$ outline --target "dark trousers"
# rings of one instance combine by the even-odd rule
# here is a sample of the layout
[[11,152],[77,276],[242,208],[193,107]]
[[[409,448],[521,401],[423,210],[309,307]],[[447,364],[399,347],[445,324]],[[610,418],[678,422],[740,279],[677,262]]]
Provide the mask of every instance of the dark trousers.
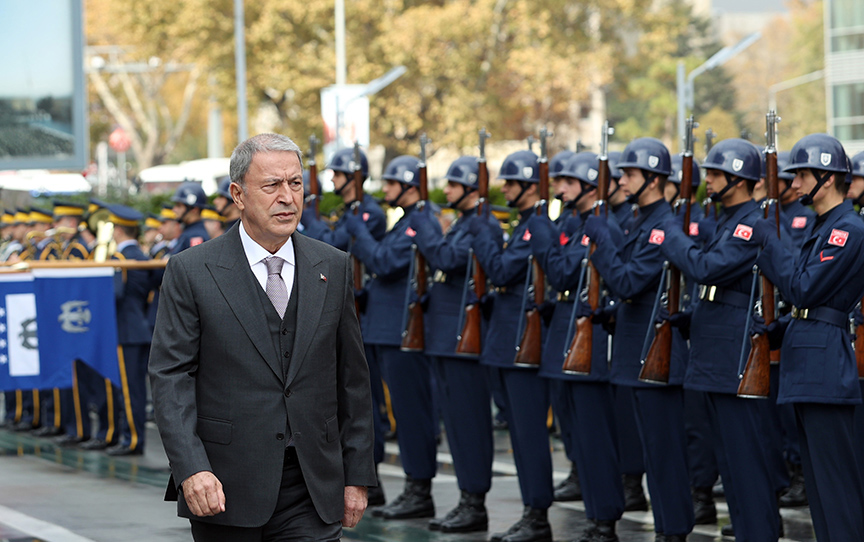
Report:
[[576,454],[578,449],[575,433],[576,429],[575,414],[573,411],[573,405],[569,397],[571,388],[573,381],[569,380],[549,378],[550,399],[553,412],[558,421],[561,438],[565,451],[566,456],[572,463],[577,464]]
[[623,486],[619,462],[614,402],[611,385],[605,382],[573,382],[566,382],[568,391],[565,395],[572,406],[574,444],[576,449],[574,451],[587,518],[597,520],[617,520],[621,518],[624,506]]
[[777,395],[779,388],[779,364],[771,365],[770,378],[770,392],[766,407],[767,415],[765,419],[764,436],[762,442],[766,450],[766,456],[770,463],[775,483],[774,488],[777,493],[789,487],[790,481],[789,473],[784,454],[784,437],[780,407],[792,405],[777,405]]
[[63,409],[64,427],[66,434],[88,440],[92,435],[92,430],[89,413],[89,402],[93,394],[92,387],[92,381],[101,386],[104,379],[82,361],[76,360],[73,364],[73,387],[63,399]]
[[633,388],[635,412],[645,457],[646,474],[656,532],[668,535],[685,535],[692,531],[694,518],[687,461],[686,437],[684,427],[684,408],[683,389],[679,386],[665,386],[653,388]]
[[619,458],[621,465],[621,472],[626,475],[641,476],[645,472],[644,457],[641,440],[639,438],[633,403],[633,387],[613,385],[615,405],[616,425],[618,433],[618,444]]
[[293,448],[287,448],[276,507],[270,519],[264,526],[256,528],[248,528],[218,525],[196,520],[190,520],[193,539],[197,542],[273,542],[304,541],[327,542],[340,540],[342,533],[341,521],[331,524],[324,523],[318,515],[312,502]]
[[688,463],[690,474],[690,482],[692,487],[712,487],[717,481],[719,474],[717,460],[715,453],[716,440],[711,423],[706,392],[684,389],[684,417],[687,440]]
[[548,509],[553,501],[552,466],[547,422],[549,406],[548,381],[538,375],[537,370],[494,367],[492,371],[492,377],[502,389],[507,419],[523,504],[538,509]]
[[796,403],[794,406],[798,423],[805,483],[816,538],[821,542],[864,540],[864,520],[862,516],[864,501],[855,455],[853,430],[854,406],[811,403]]
[[[862,491],[864,491],[864,404],[859,404],[854,407],[853,429],[854,437],[854,447],[856,454],[859,475],[861,478]],[[864,398],[864,378],[858,382]]]
[[712,421],[722,452],[718,451],[719,466],[737,542],[754,542],[777,541],[779,534],[779,511],[770,462],[766,456],[765,449],[760,443],[764,436],[763,432],[766,407],[763,400],[738,398],[734,395],[710,392],[708,396],[712,417]]
[[4,422],[11,423],[15,421],[16,403],[15,390],[8,390],[4,392],[4,405],[5,407]]
[[491,402],[488,379],[488,369],[474,360],[444,357],[433,357],[437,386],[438,402],[444,422],[449,448],[453,458],[453,462],[459,488],[470,493],[485,494],[490,490],[494,452],[492,428]]
[[118,352],[118,362],[120,366],[121,387],[115,397],[119,411],[123,413],[119,443],[132,449],[143,449],[146,431],[145,425],[146,419],[146,378],[149,353],[149,345],[122,345]]
[[383,377],[379,361],[376,356],[374,345],[365,345],[364,348],[369,371],[371,391],[373,406],[374,446],[373,450],[374,460],[376,465],[380,464],[384,458],[384,446],[386,433],[389,429],[389,422],[383,385]]
[[431,380],[431,362],[425,354],[417,352],[402,352],[398,346],[382,345],[375,345],[376,356],[382,368],[387,382],[397,426],[397,435],[403,467],[406,475],[415,479],[430,479],[435,476],[437,468],[437,443],[436,438],[438,422],[434,405]]

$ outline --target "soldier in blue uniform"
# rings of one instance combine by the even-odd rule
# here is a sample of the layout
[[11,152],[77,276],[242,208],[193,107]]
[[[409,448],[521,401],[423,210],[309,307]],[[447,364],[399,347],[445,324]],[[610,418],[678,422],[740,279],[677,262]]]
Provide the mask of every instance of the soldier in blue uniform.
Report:
[[[600,320],[593,323],[591,372],[587,375],[571,375],[561,372],[573,335],[573,304],[578,302],[581,316],[590,317],[590,307],[581,300],[582,292],[578,291],[581,273],[585,273],[580,261],[587,256],[586,247],[588,240],[583,231],[583,226],[597,198],[598,157],[594,153],[582,152],[577,154],[567,162],[556,191],[562,195],[563,201],[577,213],[567,212],[568,225],[556,230],[545,217],[532,217],[528,225],[532,234],[530,240],[532,251],[543,269],[550,284],[558,293],[542,355],[540,375],[549,380],[552,406],[558,417],[567,456],[573,463],[573,470],[578,473],[589,524],[580,540],[603,542],[617,540],[614,526],[624,511],[624,496],[619,461],[613,392],[609,382],[608,359],[607,355],[609,334]],[[608,219],[614,225],[614,215]],[[554,498],[559,501],[559,490]]]
[[791,151],[789,163],[784,169],[795,173],[792,187],[806,204],[812,204],[817,214],[813,229],[799,256],[776,238],[773,232],[776,227],[770,220],[759,221],[754,228],[753,241],[764,246],[756,263],[793,305],[792,318],[783,336],[781,353],[779,403],[793,403],[798,424],[805,479],[814,529],[819,540],[864,540],[864,520],[861,515],[864,499],[856,461],[853,436],[854,407],[862,402],[855,359],[846,329],[849,315],[864,293],[864,276],[860,272],[864,262],[864,227],[846,198],[848,163],[842,144],[828,134],[811,134],[798,141]]
[[791,235],[792,244],[799,250],[805,241],[810,235],[816,216],[816,212],[801,203],[791,186],[795,174],[783,169],[788,164],[790,152],[782,151],[778,154],[778,175],[780,190],[779,198],[781,205],[781,223]]
[[686,365],[686,345],[677,330],[673,334],[669,381],[667,386],[642,383],[637,379],[641,370],[642,346],[646,335],[653,326],[652,309],[663,270],[664,257],[660,250],[664,237],[663,224],[672,217],[671,209],[663,197],[664,184],[671,173],[671,162],[668,150],[660,141],[652,138],[637,138],[626,147],[618,164],[623,174],[619,184],[630,201],[639,205],[639,216],[632,220],[625,232],[623,245],[614,242],[604,215],[587,217],[585,232],[598,246],[591,259],[610,289],[623,301],[617,311],[610,376],[612,383],[632,388],[637,423],[644,452],[647,482],[652,499],[655,531],[665,541],[684,541],[694,525],[687,460],[682,382]]
[[620,190],[619,182],[621,178],[622,174],[617,165],[620,160],[622,153],[617,151],[610,151],[608,154],[610,173],[610,185],[607,200],[610,207],[610,212],[614,215],[619,226],[623,230],[626,224],[633,215],[633,210],[632,206],[627,200],[626,194]]
[[[120,375],[122,384],[116,395],[118,411],[122,412],[118,444],[107,449],[107,453],[114,456],[143,455],[146,431],[145,427],[146,415],[146,373],[151,333],[146,321],[147,299],[150,291],[151,281],[149,270],[129,269],[115,274],[115,293],[117,309]],[[110,220],[114,225],[114,239],[117,244],[114,259],[145,261],[149,260],[138,245],[139,224],[143,217],[138,211],[121,205],[113,205],[109,207],[111,213]]]
[[437,416],[433,408],[431,361],[423,352],[401,352],[403,308],[408,301],[406,295],[416,233],[410,226],[410,216],[417,211],[419,199],[419,160],[411,156],[399,156],[388,164],[382,177],[386,181],[384,191],[388,203],[394,207],[401,207],[404,215],[379,242],[374,238],[363,214],[345,213],[344,218],[346,236],[355,238],[350,252],[362,261],[373,278],[367,285],[368,296],[362,326],[367,355],[381,368],[388,385],[398,429],[397,434],[406,481],[403,493],[384,507],[373,510],[374,515],[388,519],[434,517],[435,510],[431,492],[431,480],[436,475]]
[[224,231],[227,231],[240,220],[240,211],[234,203],[233,199],[230,193],[230,185],[231,183],[230,176],[225,176],[218,181],[217,194],[213,201],[215,209],[225,218]]
[[201,217],[201,210],[208,205],[207,197],[200,183],[191,181],[185,181],[179,186],[171,200],[174,204],[173,208],[178,220],[183,226],[183,232],[179,235],[177,243],[173,248],[171,254],[176,254],[188,248],[196,246],[210,239]]
[[851,172],[852,180],[848,190],[847,198],[855,205],[859,205],[859,214],[864,208],[864,150],[851,158]]
[[[858,215],[864,217],[864,206],[861,201],[864,194],[864,150],[850,159],[850,174],[851,180],[848,185],[847,200],[859,206]],[[855,448],[857,453],[859,473],[862,477],[862,484],[864,484],[864,405],[856,405],[855,410]],[[864,322],[864,308],[858,306],[852,313],[854,331],[857,337],[860,327]],[[864,398],[864,378],[859,377],[859,384]],[[859,355],[856,350],[856,356]]]
[[767,402],[737,397],[739,360],[742,338],[749,333],[750,325],[747,321],[749,294],[754,277],[752,270],[758,251],[758,245],[752,241],[753,226],[763,212],[750,196],[761,174],[761,152],[752,144],[742,139],[729,139],[715,145],[703,163],[709,196],[723,202],[724,210],[711,239],[704,245],[683,233],[677,220],[667,222],[661,249],[668,260],[700,285],[700,300],[694,307],[690,328],[690,357],[685,378],[685,388],[706,392],[712,417],[712,428],[717,440],[717,458],[737,540],[778,540],[780,525],[775,483],[766,447],[761,444],[769,414]]
[[[353,177],[355,166],[352,147],[336,151],[327,167],[333,172],[334,193],[343,198],[347,210],[358,198]],[[332,228],[323,220],[315,217],[313,213],[303,213],[301,223],[304,227],[303,234],[325,242],[343,250],[348,250],[351,241],[351,237],[345,227],[346,220],[351,211],[346,210]],[[379,241],[383,238],[386,232],[386,216],[381,208],[372,196],[364,192],[360,198],[360,214],[374,240]],[[368,162],[365,154],[361,150],[360,155],[361,159],[360,167],[364,180],[368,178]]]
[[516,343],[524,331],[518,328],[521,314],[527,309],[523,304],[523,293],[531,250],[527,222],[540,200],[539,187],[538,157],[532,151],[518,151],[506,157],[499,171],[499,178],[505,181],[502,192],[510,207],[519,210],[520,217],[507,245],[502,249],[500,239],[500,228],[491,226],[484,217],[475,217],[469,226],[473,236],[472,247],[495,290],[488,330],[483,343],[480,362],[490,367],[493,385],[501,388],[524,508],[522,518],[503,533],[494,534],[490,539],[495,542],[551,542],[553,534],[546,514],[553,501],[552,469],[547,426],[549,399],[548,381],[539,376],[537,369],[515,367]]
[[[479,364],[477,356],[456,355],[457,337],[460,333],[460,315],[464,310],[462,297],[464,282],[470,279],[469,271],[471,235],[468,230],[470,219],[475,216],[479,195],[477,191],[478,158],[464,155],[451,164],[445,177],[448,183],[443,190],[449,206],[459,211],[460,215],[445,235],[441,235],[436,217],[426,210],[411,214],[410,225],[417,232],[414,241],[434,272],[434,282],[429,292],[428,306],[424,315],[425,353],[432,358],[437,384],[438,400],[461,494],[458,506],[442,517],[430,521],[428,528],[445,532],[482,531],[488,529],[488,517],[484,499],[491,486],[493,450],[491,403],[487,368]],[[486,214],[490,229],[497,226],[497,219]]]

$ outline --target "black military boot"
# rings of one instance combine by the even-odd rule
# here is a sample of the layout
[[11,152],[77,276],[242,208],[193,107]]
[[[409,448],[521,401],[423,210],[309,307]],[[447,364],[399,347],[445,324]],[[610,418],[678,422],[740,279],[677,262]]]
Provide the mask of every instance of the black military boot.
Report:
[[711,524],[717,523],[717,512],[711,487],[694,487],[692,490],[692,497],[694,512],[694,520],[696,525]]
[[721,529],[721,535],[724,537],[728,537],[733,538],[735,537],[733,525],[731,523],[724,525]]
[[401,519],[434,517],[435,513],[434,503],[431,494],[431,479],[413,479],[409,477],[406,480],[403,492],[394,501],[380,509],[377,509],[372,513],[385,519]]
[[505,532],[495,534],[490,538],[490,542],[553,542],[551,527],[548,521],[546,509],[537,509],[525,506],[522,518],[518,521]]
[[372,507],[386,505],[386,500],[384,491],[378,475],[378,468],[376,464],[376,473],[377,487],[368,488],[367,495],[367,506]]
[[571,542],[620,542],[615,530],[616,520],[593,520],[589,519],[589,524],[580,536],[580,537]]
[[476,494],[462,491],[460,501],[457,507],[452,510],[443,518],[431,520],[429,524],[430,530],[439,530],[443,532],[467,532],[484,531],[488,529],[488,517],[485,505],[485,494]]
[[655,533],[655,542],[687,542],[687,534],[675,535],[667,535],[660,533]]
[[625,503],[624,511],[648,511],[648,503],[642,485],[642,475],[631,475],[625,474],[623,477],[623,483]]
[[571,464],[571,470],[569,476],[557,486],[555,487],[554,494],[554,501],[562,502],[571,501],[577,501],[582,500],[581,486],[580,485],[577,469],[575,464]]
[[778,501],[779,507],[793,507],[806,506],[808,503],[805,486],[802,465],[795,465],[789,464],[790,478],[790,485],[781,496]]

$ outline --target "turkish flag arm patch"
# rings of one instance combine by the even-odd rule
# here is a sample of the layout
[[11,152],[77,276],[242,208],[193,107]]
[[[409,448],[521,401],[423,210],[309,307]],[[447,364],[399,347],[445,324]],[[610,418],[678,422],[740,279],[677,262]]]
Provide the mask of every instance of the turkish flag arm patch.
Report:
[[751,227],[744,224],[738,224],[732,236],[748,241],[751,239],[753,231]]
[[847,231],[839,230],[833,228],[828,240],[828,244],[836,246],[841,247],[845,246],[849,235]]
[[652,229],[650,233],[648,241],[650,244],[661,245],[665,238],[665,232],[662,230]]
[[526,229],[522,237],[522,240],[527,242],[530,241],[531,237],[531,235],[530,230]]
[[697,222],[691,222],[689,226],[689,234],[691,237],[695,237],[699,235],[699,223]]

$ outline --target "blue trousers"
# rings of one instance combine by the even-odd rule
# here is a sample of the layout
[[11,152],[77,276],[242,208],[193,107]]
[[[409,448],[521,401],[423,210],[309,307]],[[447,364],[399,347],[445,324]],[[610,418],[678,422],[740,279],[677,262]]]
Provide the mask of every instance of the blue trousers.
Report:
[[469,360],[452,357],[433,357],[437,386],[438,403],[444,423],[447,438],[460,490],[477,494],[486,494],[491,487],[494,446],[492,430],[491,400],[487,367],[474,360]]
[[706,392],[684,389],[684,418],[691,486],[703,488],[712,487],[717,481],[719,474],[717,458],[715,454],[716,440],[711,423],[707,397]]
[[373,451],[374,461],[376,465],[380,464],[384,458],[384,450],[385,436],[389,428],[389,422],[383,385],[383,378],[379,360],[377,359],[375,346],[371,345],[364,345],[365,352],[367,363],[369,370],[371,393],[373,405],[374,446]]
[[734,395],[708,392],[713,424],[718,440],[718,461],[737,542],[757,542],[776,541],[779,536],[779,511],[770,461],[765,452],[765,447],[760,444],[765,424],[766,406],[763,400],[738,398]]
[[432,373],[430,360],[425,354],[416,352],[402,352],[398,346],[382,345],[375,345],[376,355],[387,381],[397,427],[397,435],[403,468],[407,476],[416,479],[430,479],[435,476],[437,468],[436,454],[437,448],[436,435],[438,426],[431,383]]
[[854,406],[811,403],[796,403],[794,407],[798,423],[805,483],[815,533],[819,542],[832,542],[864,540],[864,519],[862,515],[864,504],[854,445]]
[[619,458],[621,463],[621,472],[626,475],[641,476],[645,473],[644,457],[641,441],[639,437],[633,401],[633,387],[613,385],[615,404],[616,425],[618,433]]
[[664,386],[653,388],[633,388],[635,412],[644,451],[647,480],[656,532],[668,535],[685,535],[691,532],[694,524],[694,515],[687,464],[687,445],[684,424],[684,406],[683,389],[679,386]]
[[[793,405],[791,404],[777,404],[776,407],[779,425],[782,435],[782,448],[785,459],[789,464],[796,465],[801,465],[800,445],[796,418]],[[770,378],[771,392],[771,399],[776,404],[779,387],[779,365],[776,364],[771,366]]]
[[784,453],[784,435],[781,417],[781,407],[786,407],[787,412],[790,405],[777,405],[777,395],[779,388],[779,364],[771,365],[770,378],[770,392],[766,407],[767,414],[765,421],[763,444],[766,448],[766,453],[770,463],[775,482],[775,491],[779,492],[788,487],[790,483],[789,473]]
[[[856,453],[859,474],[861,478],[862,491],[864,491],[864,404],[859,404],[854,407],[853,432],[854,430],[854,446]],[[864,397],[864,378],[858,381],[862,392],[862,397]]]
[[143,449],[145,441],[146,429],[146,375],[150,344],[146,345],[124,345],[118,350],[121,379],[121,385],[116,396],[118,410],[123,413],[119,443],[132,449]]
[[548,381],[538,375],[537,371],[526,369],[492,367],[492,378],[503,392],[504,405],[508,423],[523,504],[538,509],[548,509],[553,501],[552,466],[547,421],[549,405],[549,394]]
[[571,390],[573,381],[561,379],[549,378],[550,399],[553,412],[558,421],[562,442],[564,445],[566,457],[573,463],[577,463],[576,455],[578,447],[575,441],[576,422],[572,402],[570,398]]
[[618,447],[613,393],[611,385],[605,382],[559,381],[566,384],[567,392],[564,396],[570,401],[573,420],[573,435],[574,455],[581,486],[587,518],[595,520],[617,520],[621,518],[624,507],[623,485],[618,455]]

